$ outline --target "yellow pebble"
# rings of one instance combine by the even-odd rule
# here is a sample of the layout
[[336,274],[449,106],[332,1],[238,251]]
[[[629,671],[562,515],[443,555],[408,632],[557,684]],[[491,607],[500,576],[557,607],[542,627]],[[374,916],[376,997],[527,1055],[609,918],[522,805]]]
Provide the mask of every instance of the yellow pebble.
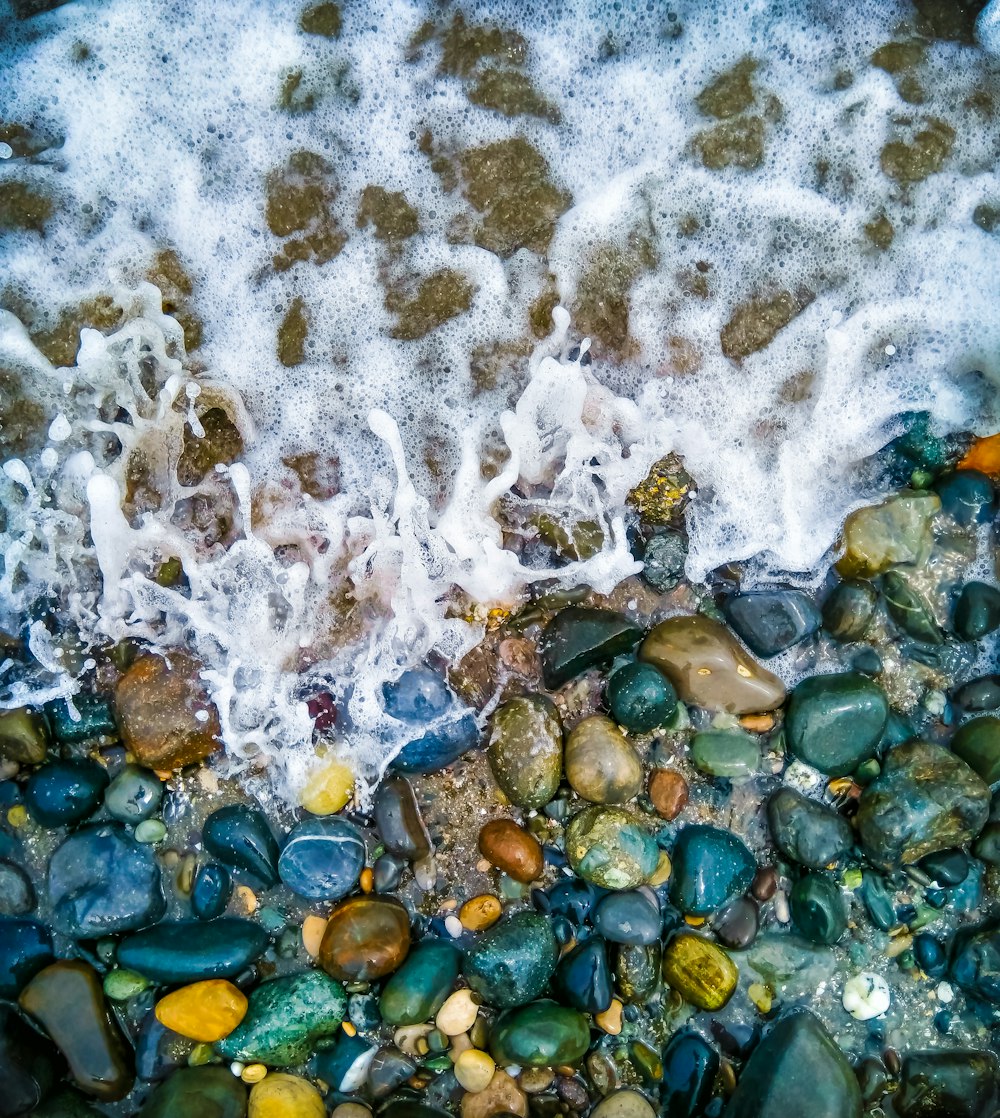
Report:
[[304,919],[302,927],[302,938],[304,949],[311,957],[315,958],[319,956],[320,947],[327,923],[327,918],[316,915],[309,915]]
[[619,1035],[622,1029],[622,1023],[623,1003],[618,999],[613,999],[608,1009],[594,1016],[595,1023],[606,1033],[610,1035]]
[[657,866],[647,883],[652,887],[656,887],[665,883],[669,880],[672,870],[672,865],[670,857],[665,851],[661,851],[659,857]]
[[747,993],[750,1000],[762,1015],[770,1012],[773,1000],[772,993],[765,985],[758,983],[752,983],[748,988]]
[[342,1030],[350,1037],[354,1037],[357,1033],[356,1027],[349,1021],[346,1020],[342,1022]]
[[235,890],[236,904],[239,910],[248,915],[254,913],[259,906],[258,898],[252,889],[245,885],[238,885]]
[[314,771],[307,781],[300,795],[300,802],[303,808],[315,815],[328,815],[338,812],[344,808],[351,798],[354,786],[354,774],[346,765],[339,761],[331,761]]
[[199,982],[183,987],[167,995],[156,1004],[155,1014],[160,1023],[178,1034],[200,1042],[213,1043],[225,1037],[239,1025],[247,1010],[247,999],[239,989],[226,980],[214,979]]
[[487,1053],[470,1047],[460,1055],[454,1066],[455,1078],[465,1091],[472,1093],[478,1093],[484,1090],[492,1080],[496,1066],[494,1061]]
[[18,828],[22,826],[27,822],[28,816],[26,808],[20,804],[16,804],[10,808],[7,814],[7,821],[13,827]]
[[447,1036],[454,1037],[467,1032],[475,1022],[478,1015],[478,1005],[473,999],[472,991],[468,989],[460,989],[452,993],[444,1002],[436,1015],[435,1022],[436,1027]]
[[326,1108],[322,1097],[316,1087],[303,1078],[283,1073],[272,1073],[252,1087],[249,1100],[248,1118],[326,1118]]
[[700,927],[706,923],[706,919],[705,917],[690,915],[685,915],[684,918],[685,922],[690,926],[695,927]]
[[361,888],[364,893],[371,893],[374,888],[374,877],[372,868],[367,867],[361,872],[359,883]]
[[260,1082],[267,1076],[268,1072],[266,1065],[260,1063],[256,1063],[245,1066],[242,1071],[240,1077],[244,1083],[255,1084]]
[[484,894],[466,901],[459,911],[459,919],[463,927],[471,931],[480,931],[490,927],[499,919],[502,911],[500,901],[495,896]]

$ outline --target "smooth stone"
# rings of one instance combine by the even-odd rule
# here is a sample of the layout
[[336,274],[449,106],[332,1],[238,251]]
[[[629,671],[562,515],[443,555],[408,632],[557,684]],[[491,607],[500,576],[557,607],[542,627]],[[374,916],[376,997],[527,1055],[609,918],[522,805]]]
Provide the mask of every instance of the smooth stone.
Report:
[[654,809],[659,816],[668,821],[674,821],[689,801],[689,788],[687,782],[681,773],[672,769],[655,769],[650,773],[647,792]]
[[45,704],[44,712],[53,736],[59,742],[66,745],[74,745],[99,737],[110,737],[118,735],[111,703],[105,695],[78,693],[72,697],[76,718],[66,699],[58,699]]
[[[527,1095],[516,1080],[501,1068],[496,1068],[488,1086],[482,1091],[475,1093],[468,1091],[462,1096],[459,1111],[460,1118],[526,1118],[528,1111]],[[441,1111],[417,1104],[407,1103],[405,1112],[400,1112],[398,1103],[389,1107],[379,1118],[445,1118]]]
[[835,565],[843,577],[871,578],[897,564],[921,564],[931,548],[931,521],[942,505],[937,494],[922,492],[903,492],[877,505],[856,510],[847,517],[842,534],[845,552]]
[[131,1055],[120,1032],[110,1017],[99,977],[92,967],[81,961],[57,961],[37,973],[21,992],[18,1001],[23,1010],[41,1024],[66,1059],[72,1079],[83,1092],[102,1101],[114,1101],[124,1098],[131,1088],[134,1080]]
[[709,915],[748,890],[757,868],[755,859],[748,847],[732,832],[711,826],[698,824],[685,826],[680,831],[672,853],[673,868],[670,883],[671,900],[683,914],[695,916]]
[[212,979],[184,986],[164,996],[155,1006],[155,1015],[163,1025],[181,1036],[204,1043],[214,1043],[231,1033],[242,1022],[247,1010],[247,997],[228,980]]
[[222,915],[228,904],[233,888],[233,882],[228,870],[223,865],[216,863],[210,863],[200,866],[195,876],[190,897],[192,914],[197,918],[205,921],[212,920]]
[[739,978],[738,969],[724,949],[713,942],[692,932],[679,932],[667,945],[663,953],[663,975],[665,980],[685,1001],[701,1010],[713,1012],[725,1006],[733,995]]
[[786,712],[785,729],[787,746],[792,755],[828,775],[844,775],[872,756],[885,730],[889,712],[887,697],[879,685],[859,673],[849,672],[809,676],[793,689]]
[[976,641],[1000,628],[1000,590],[986,583],[973,581],[965,584],[955,605],[952,618],[954,630],[960,639],[967,642]]
[[384,683],[382,689],[386,713],[396,719],[414,723],[427,723],[444,714],[451,704],[452,698],[445,681],[439,674],[428,668],[418,668],[405,671],[396,681]]
[[938,938],[928,933],[922,933],[914,937],[913,944],[914,956],[918,965],[930,978],[939,979],[943,977],[947,971],[948,961],[948,954],[944,946]]
[[71,1087],[67,1086],[58,1089],[46,1098],[33,1114],[33,1118],[97,1118],[101,1113],[82,1093]]
[[659,943],[647,945],[618,945],[614,955],[613,967],[617,986],[625,1003],[642,1005],[646,1003],[659,986],[662,972],[662,951]]
[[615,722],[633,732],[642,733],[663,725],[674,715],[677,707],[677,695],[670,681],[652,664],[633,662],[615,670],[609,677],[606,688],[606,698]]
[[541,911],[557,916],[565,917],[573,924],[578,926],[589,920],[596,901],[595,889],[586,881],[578,877],[569,877],[555,882],[544,891],[538,890],[533,891],[532,897]]
[[871,626],[879,596],[874,586],[869,582],[857,579],[845,579],[834,587],[824,602],[822,610],[823,628],[836,640],[842,642],[855,642],[863,639]]
[[756,739],[748,734],[732,731],[704,731],[695,734],[691,742],[691,761],[698,770],[711,776],[732,780],[745,780],[760,768],[760,747]]
[[22,764],[39,764],[46,759],[48,745],[48,730],[44,719],[40,713],[29,707],[20,707],[0,712],[0,757]]
[[714,1048],[697,1032],[684,1028],[675,1033],[666,1045],[663,1055],[663,1073],[661,1083],[661,1114],[666,1118],[700,1118],[712,1096],[715,1080],[720,1067],[720,1057]]
[[510,917],[483,933],[467,952],[463,964],[463,973],[470,988],[486,1003],[503,1009],[523,1005],[535,998],[545,989],[558,961],[559,950],[549,919],[537,913],[521,912]]
[[327,1046],[317,1049],[312,1060],[318,1076],[331,1086],[333,1090],[345,1094],[355,1093],[364,1084],[369,1064],[375,1050],[371,1043],[358,1034],[350,1035],[342,1031]]
[[837,943],[847,929],[847,910],[840,888],[831,878],[810,872],[794,884],[789,897],[789,907],[795,928],[804,938],[813,943],[827,945]]
[[150,818],[158,810],[163,794],[163,783],[151,772],[136,765],[126,765],[111,782],[105,793],[104,804],[110,816],[121,822],[134,824]]
[[681,700],[714,711],[723,711],[738,715],[777,709],[785,700],[785,689],[781,680],[751,658],[725,626],[703,615],[669,618],[654,627],[641,646],[638,654],[642,660],[653,664],[669,678]]
[[870,919],[881,931],[888,932],[897,922],[893,896],[884,877],[880,874],[873,871],[866,870],[863,875],[860,896]]
[[101,765],[88,759],[50,761],[30,777],[24,790],[24,803],[32,817],[41,825],[48,828],[72,825],[94,813],[100,805],[103,793],[109,782],[108,772]]
[[162,1080],[177,1068],[187,1066],[190,1055],[196,1046],[196,1042],[180,1036],[167,1029],[158,1021],[153,1013],[147,1013],[140,1026],[135,1041],[136,1074],[139,1079],[152,1082]]
[[759,911],[756,903],[750,897],[739,897],[730,902],[717,912],[712,921],[712,930],[722,945],[731,950],[744,950],[751,945],[756,938],[759,928]]
[[584,719],[575,726],[566,740],[564,762],[566,778],[573,789],[583,798],[595,803],[606,804],[622,804],[634,798],[643,787],[643,772],[642,763],[635,749],[614,722],[604,715],[596,714]]
[[138,972],[158,984],[177,985],[210,978],[229,978],[238,974],[263,954],[269,944],[269,937],[263,928],[249,921],[237,918],[223,918],[213,921],[183,920],[161,922],[153,927],[136,932],[120,943],[117,954],[119,965]]
[[51,932],[41,924],[31,920],[4,918],[0,920],[0,998],[14,998],[32,977],[53,961],[53,948]]
[[950,888],[960,885],[967,879],[971,868],[970,858],[963,849],[942,850],[920,859],[919,866],[937,885]]
[[321,1095],[315,1086],[305,1079],[285,1073],[272,1073],[251,1088],[248,1110],[248,1118],[326,1118],[326,1108]]
[[380,995],[379,1008],[382,1019],[389,1025],[402,1026],[422,1023],[432,1019],[451,991],[459,972],[461,957],[456,948],[444,941],[430,940],[416,946],[399,969],[388,979]]
[[647,1099],[636,1090],[624,1088],[615,1091],[601,1100],[590,1112],[590,1118],[656,1118],[656,1113]]
[[0,1002],[0,1118],[14,1118],[19,1115],[34,1114],[42,1100],[61,1077],[55,1055],[35,1029],[31,1028],[13,1005]]
[[976,858],[995,866],[1000,865],[1000,822],[992,821],[987,823],[983,830],[972,846],[972,851]]
[[805,1010],[796,1010],[778,1019],[751,1055],[724,1112],[724,1118],[786,1118],[806,1114],[811,1118],[862,1118],[862,1100],[856,1076],[843,1053],[816,1016]]
[[187,1067],[178,1069],[150,1095],[140,1113],[142,1118],[245,1118],[247,1111],[247,1091],[242,1081],[227,1068],[215,1066]]
[[872,863],[885,869],[912,863],[933,852],[960,846],[972,841],[983,828],[988,818],[990,802],[989,788],[964,761],[939,745],[916,741],[896,746],[887,754],[880,777],[864,788],[855,821],[860,842]]
[[400,856],[390,852],[380,855],[376,860],[373,866],[373,884],[375,893],[383,893],[392,892],[398,888],[402,881],[407,865],[407,861]]
[[599,935],[592,935],[565,954],[559,961],[552,979],[553,989],[561,1001],[582,1012],[594,1014],[607,1011],[615,993],[605,940]]
[[891,1100],[897,1118],[982,1118],[995,1112],[1000,1074],[1000,1064],[994,1051],[952,1049],[909,1053],[904,1057],[898,1089]]
[[935,482],[935,489],[941,501],[942,512],[951,517],[960,525],[964,527],[987,522],[992,515],[995,496],[994,485],[987,475],[975,470],[958,470]]
[[541,877],[544,867],[544,855],[541,846],[535,837],[509,819],[496,819],[487,823],[481,828],[478,839],[478,847],[484,858],[497,868],[515,880],[526,884]]
[[386,850],[409,861],[418,861],[430,852],[431,844],[412,786],[405,775],[390,772],[381,781],[375,793],[373,811],[376,828]]
[[984,781],[991,786],[1000,781],[1000,718],[990,715],[983,715],[962,724],[952,737],[950,744],[952,752],[959,757]]
[[366,1083],[367,1088],[375,1100],[383,1099],[413,1076],[417,1069],[416,1061],[392,1045],[384,1045],[376,1051],[369,1065]]
[[360,829],[348,820],[337,817],[308,819],[296,824],[289,833],[278,862],[278,872],[282,882],[298,895],[313,900],[337,901],[351,892],[357,883],[366,861],[366,849],[364,837]]
[[588,669],[610,661],[616,656],[628,652],[640,639],[643,633],[622,615],[610,610],[576,606],[570,606],[559,611],[545,626],[539,646],[546,688],[553,691]]
[[449,765],[478,744],[479,740],[479,729],[473,712],[466,712],[456,716],[446,719],[419,737],[406,743],[392,761],[392,767],[399,772],[414,774],[427,774],[435,772]]
[[155,770],[170,770],[201,761],[215,751],[221,743],[221,729],[218,712],[200,677],[201,665],[183,652],[171,651],[166,658],[151,654],[138,657],[120,679],[115,691],[115,708],[124,743],[142,765]]
[[0,916],[21,916],[30,913],[36,906],[36,895],[30,880],[25,872],[13,862],[0,859]]
[[203,825],[202,838],[207,851],[228,866],[247,871],[268,887],[274,886],[279,879],[278,870],[279,848],[264,812],[241,803],[221,808],[211,813]]
[[662,930],[663,920],[660,908],[653,895],[639,890],[608,894],[599,901],[594,916],[594,929],[609,942],[632,944],[649,944],[658,941]]
[[321,943],[319,960],[324,970],[333,978],[348,982],[367,982],[390,975],[402,964],[410,949],[410,922],[406,909],[394,899],[376,896],[359,896],[341,903],[331,914]]
[[617,890],[629,889],[641,884],[651,877],[659,861],[659,849],[640,817],[620,807],[593,805],[574,815],[565,830],[565,848],[571,867],[582,879],[602,888]]
[[266,981],[251,992],[246,1013],[240,1024],[216,1044],[216,1051],[226,1059],[284,1067],[304,1063],[320,1039],[338,1034],[347,1006],[347,998],[342,987],[320,970],[310,970],[298,974],[286,975]]
[[757,656],[772,657],[804,640],[820,629],[822,618],[812,598],[800,589],[786,589],[745,592],[729,597],[723,607],[728,622],[736,633]]
[[985,923],[961,929],[955,936],[952,943],[949,973],[950,979],[971,997],[994,1004],[1000,1004],[1000,921],[989,921]]
[[767,809],[769,827],[776,847],[786,858],[812,869],[821,869],[836,861],[850,849],[855,839],[849,822],[832,808],[789,787],[782,787],[769,798]]
[[494,714],[491,734],[487,748],[487,755],[491,770],[499,787],[513,804],[526,809],[541,808],[555,796],[562,775],[563,761],[563,733],[557,709],[550,699],[538,694],[514,697],[502,704]]
[[586,1018],[580,1012],[549,1001],[539,1001],[502,1014],[491,1033],[491,1053],[498,1064],[526,1067],[551,1067],[576,1064],[585,1054],[590,1044],[590,1029]]
[[665,593],[678,585],[684,575],[687,553],[687,546],[683,533],[668,529],[653,536],[646,546],[643,556],[643,569],[640,576],[660,593]]
[[883,577],[882,592],[888,614],[899,628],[916,641],[929,644],[943,644],[944,636],[926,599],[897,571],[887,571]]
[[157,922],[164,915],[166,908],[158,862],[150,846],[135,842],[120,823],[101,823],[85,827],[66,838],[50,858],[47,875],[47,890],[53,926],[62,933],[76,939],[89,939],[138,929]]
[[966,712],[975,713],[1000,709],[1000,675],[988,675],[971,680],[955,691],[953,699],[955,705]]

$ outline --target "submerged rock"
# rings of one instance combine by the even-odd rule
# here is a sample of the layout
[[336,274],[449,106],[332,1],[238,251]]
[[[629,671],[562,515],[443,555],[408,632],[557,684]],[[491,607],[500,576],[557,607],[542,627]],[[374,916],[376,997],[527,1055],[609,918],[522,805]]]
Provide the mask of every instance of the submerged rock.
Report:
[[501,1016],[491,1034],[491,1052],[498,1064],[504,1065],[513,1064],[524,1067],[550,1067],[576,1063],[586,1052],[590,1042],[590,1030],[586,1017],[577,1011],[549,1001],[539,1001],[510,1011]]
[[1000,1083],[1000,1064],[995,1053],[989,1051],[956,1049],[909,1053],[903,1060],[899,1088],[892,1100],[895,1113],[901,1118],[982,1118],[994,1112]]
[[950,743],[952,752],[966,763],[987,784],[992,785],[1000,781],[1000,718],[988,714],[964,723],[955,733]]
[[497,709],[487,750],[489,764],[498,785],[511,802],[522,808],[540,808],[549,802],[557,791],[563,768],[563,733],[557,710],[551,700],[541,695],[528,695],[510,699]]
[[727,619],[740,638],[759,656],[770,657],[804,640],[820,628],[821,616],[813,600],[805,592],[795,589],[757,591],[741,593],[727,599],[724,609]]
[[954,629],[959,638],[964,641],[976,641],[1000,628],[1000,590],[986,583],[971,581],[964,585],[955,606],[953,620]]
[[799,683],[793,691],[787,708],[785,725],[787,746],[792,755],[829,775],[843,775],[874,754],[887,724],[889,709],[885,693],[876,683],[857,672],[813,675]]
[[768,802],[767,812],[771,833],[777,848],[788,858],[811,869],[821,869],[840,858],[853,845],[853,832],[848,821],[831,808],[789,787],[783,787],[773,794]]
[[628,652],[641,638],[641,631],[620,614],[610,610],[575,606],[570,606],[558,612],[547,625],[543,634],[540,648],[546,687],[554,691],[573,677],[592,667],[608,662],[621,653]]
[[844,579],[831,591],[823,605],[822,616],[824,629],[838,641],[853,642],[862,640],[871,626],[879,596],[874,586],[869,582],[857,579]]
[[918,566],[929,553],[931,542],[931,521],[942,505],[939,497],[932,493],[908,493],[904,491],[880,504],[860,509],[849,515],[843,528],[844,556],[835,564],[843,577],[872,578],[896,564],[912,563]]
[[583,798],[599,804],[621,804],[633,799],[641,790],[643,782],[643,767],[636,750],[610,718],[597,714],[584,719],[572,730],[566,741],[564,762],[566,777],[573,789]]
[[748,890],[756,871],[756,860],[746,844],[732,832],[711,826],[698,824],[685,826],[679,834],[672,853],[673,866],[670,887],[671,900],[685,915],[702,916],[710,914]]

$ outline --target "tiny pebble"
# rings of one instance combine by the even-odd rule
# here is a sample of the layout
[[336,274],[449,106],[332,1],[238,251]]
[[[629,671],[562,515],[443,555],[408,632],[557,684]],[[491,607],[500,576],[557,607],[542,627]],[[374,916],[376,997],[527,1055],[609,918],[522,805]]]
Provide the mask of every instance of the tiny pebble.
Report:
[[880,1016],[888,1009],[890,1002],[889,988],[884,978],[872,972],[862,972],[849,979],[845,985],[842,1001],[844,1007],[856,1020],[865,1021]]
[[141,822],[135,827],[134,836],[137,842],[147,844],[153,844],[163,840],[167,832],[167,828],[161,820],[149,819]]
[[445,918],[445,927],[449,935],[456,939],[463,934],[464,929],[461,920],[454,915],[450,915]]
[[954,991],[949,983],[942,981],[937,987],[935,992],[938,1000],[945,1004],[950,1003],[954,998]]
[[268,1073],[267,1067],[261,1063],[254,1063],[244,1067],[240,1075],[243,1082],[251,1084],[257,1083],[264,1079]]

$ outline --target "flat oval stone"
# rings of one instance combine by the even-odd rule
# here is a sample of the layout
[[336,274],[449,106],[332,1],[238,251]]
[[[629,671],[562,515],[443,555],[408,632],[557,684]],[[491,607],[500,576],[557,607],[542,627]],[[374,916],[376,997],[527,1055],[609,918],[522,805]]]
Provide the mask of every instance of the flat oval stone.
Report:
[[503,1008],[522,1005],[537,997],[546,987],[558,961],[559,949],[548,918],[535,913],[521,911],[484,932],[467,953],[463,965],[463,972],[470,988],[488,1004]]
[[662,930],[663,920],[659,906],[652,894],[647,891],[636,890],[608,894],[600,900],[594,915],[594,929],[609,942],[633,944],[650,944],[658,941]]
[[100,805],[103,793],[109,782],[108,772],[101,765],[87,758],[62,761],[51,761],[35,772],[28,780],[24,793],[25,806],[36,821],[46,827],[69,826],[93,814]]
[[179,1035],[205,1043],[214,1043],[231,1033],[244,1018],[248,1004],[246,996],[230,982],[220,979],[211,979],[182,987],[162,997],[155,1007],[156,1017],[163,1025]]
[[282,882],[300,896],[311,899],[335,901],[347,895],[355,886],[365,865],[366,851],[364,837],[359,828],[348,820],[337,817],[307,819],[295,825],[288,836],[278,862],[278,872]]
[[853,846],[853,832],[848,821],[831,808],[789,787],[783,787],[774,793],[768,801],[767,814],[772,837],[778,850],[791,860],[812,869],[821,869],[836,861]]
[[724,949],[707,939],[691,932],[679,932],[667,945],[663,954],[663,975],[668,984],[688,1003],[706,1011],[717,1011],[727,1004],[735,990],[739,975],[738,969]]
[[1000,1080],[1000,1064],[994,1052],[981,1050],[952,1049],[908,1053],[903,1061],[898,1089],[891,1102],[898,1118],[934,1118],[939,1115],[949,1118],[980,1118],[994,1111]]
[[858,672],[810,676],[794,687],[786,712],[785,729],[787,746],[792,755],[828,775],[845,775],[873,755],[885,730],[889,713],[887,697],[880,686]]
[[210,978],[227,978],[236,975],[263,954],[269,943],[269,937],[263,928],[249,921],[236,918],[223,918],[213,921],[183,920],[162,922],[153,927],[136,932],[120,943],[117,954],[119,965],[138,972],[157,984],[177,985]]
[[215,1066],[184,1067],[177,1070],[151,1094],[141,1111],[141,1118],[245,1118],[247,1111],[247,1091],[242,1081],[227,1068]]
[[324,970],[333,978],[349,982],[366,982],[389,975],[400,966],[408,954],[410,945],[410,920],[405,908],[396,901],[385,897],[361,896],[352,898],[340,904],[330,916],[321,944],[319,960]]
[[954,703],[965,711],[972,713],[1000,709],[1000,675],[987,675],[970,681],[957,689],[954,695]]
[[497,1022],[491,1034],[491,1053],[499,1065],[514,1064],[523,1067],[551,1067],[576,1063],[585,1055],[590,1043],[590,1029],[586,1018],[580,1012],[549,1001],[539,1001],[504,1013]]
[[150,846],[135,842],[120,823],[91,824],[69,836],[54,852],[48,865],[47,888],[53,927],[64,934],[77,939],[87,939],[134,930],[157,922],[164,914],[166,905],[161,886],[159,865]]
[[965,584],[955,605],[953,616],[953,626],[959,638],[966,642],[976,641],[1000,628],[1000,589],[985,583],[972,581]]
[[856,1075],[842,1052],[816,1016],[806,1010],[796,1010],[778,1019],[751,1055],[724,1112],[724,1118],[789,1118],[793,1115],[807,1115],[811,1118],[862,1118],[862,1101]]
[[712,776],[736,781],[748,778],[760,768],[760,747],[756,739],[748,734],[734,731],[710,731],[696,733],[691,742],[691,759],[697,770]]
[[992,786],[1000,781],[1000,718],[990,715],[983,715],[962,724],[953,736],[950,744],[952,752],[963,760],[983,781]]
[[226,867],[216,863],[210,863],[200,866],[194,878],[190,900],[193,915],[201,920],[212,920],[222,915],[226,908],[233,889],[232,879]]
[[566,778],[578,795],[595,803],[608,804],[622,804],[635,797],[643,787],[643,767],[637,752],[614,722],[604,715],[596,714],[582,720],[571,732],[566,741],[564,762]]
[[616,656],[629,651],[641,637],[641,631],[622,615],[611,610],[576,606],[570,606],[559,611],[548,623],[543,632],[540,647],[545,684],[549,690],[556,690],[569,680],[590,668],[610,661]]
[[604,1012],[611,1005],[614,989],[605,940],[599,935],[592,935],[565,954],[559,961],[552,979],[553,988],[560,1000],[578,1010],[593,1014]]
[[479,850],[491,864],[519,882],[528,883],[541,877],[544,867],[544,856],[541,846],[535,837],[509,819],[497,819],[487,823],[481,828],[478,839]]
[[135,824],[151,817],[159,808],[163,793],[163,784],[156,775],[148,770],[135,765],[126,765],[111,782],[105,793],[104,805],[110,815],[119,822]]
[[72,1078],[82,1091],[102,1101],[116,1101],[124,1097],[132,1087],[134,1077],[130,1052],[108,1012],[100,980],[93,968],[81,961],[57,961],[36,974],[22,991],[18,1000],[22,1009],[41,1024],[65,1058]]
[[973,840],[987,823],[990,801],[989,788],[964,761],[940,746],[920,740],[895,746],[886,756],[880,776],[865,788],[860,799],[856,822],[860,843],[873,864],[888,869],[912,863],[933,852],[963,845]]
[[437,673],[428,668],[417,668],[405,671],[396,681],[384,683],[382,688],[386,711],[391,717],[413,723],[427,723],[444,714],[452,700],[445,680]]
[[647,1099],[637,1091],[623,1088],[616,1091],[602,1099],[591,1111],[591,1118],[656,1118],[656,1113]]
[[748,847],[732,832],[711,826],[698,824],[682,827],[672,853],[673,866],[670,884],[671,901],[685,915],[702,916],[710,914],[748,890],[756,871],[756,862]]
[[725,617],[737,634],[757,656],[770,657],[805,640],[820,628],[821,616],[811,597],[801,590],[792,589],[743,592],[727,599],[724,606]]
[[713,1047],[695,1030],[684,1028],[675,1033],[666,1046],[663,1055],[663,1073],[661,1083],[661,1109],[664,1116],[683,1118],[694,1118],[702,1113],[712,1096],[716,1076],[720,1066],[720,1057]]
[[246,1012],[239,1024],[216,1044],[216,1051],[227,1060],[238,1060],[245,1063],[261,1062],[271,1066],[292,1066],[306,1061],[319,1039],[338,1034],[347,1009],[347,998],[342,987],[320,970],[310,970],[302,973],[281,976],[263,983],[251,992]]
[[854,642],[862,640],[870,628],[878,601],[877,591],[870,582],[856,579],[845,579],[834,587],[825,600],[822,611],[823,628],[836,640],[843,642]]
[[670,618],[655,626],[642,644],[639,653],[640,659],[653,664],[668,677],[682,700],[712,711],[723,711],[738,715],[773,710],[780,706],[786,697],[782,681],[751,658],[723,625],[703,615]]
[[429,854],[431,843],[412,786],[407,778],[399,773],[389,773],[383,779],[376,790],[373,807],[376,828],[386,850],[409,861],[416,861]]
[[37,973],[53,961],[53,946],[51,934],[48,928],[32,920],[1,918],[0,923],[0,998],[15,998],[26,983]]
[[712,930],[722,945],[731,950],[744,950],[750,946],[756,938],[759,928],[759,910],[754,900],[749,897],[738,897],[719,910],[712,921]]
[[571,819],[565,833],[565,850],[573,870],[586,881],[606,889],[629,889],[641,884],[651,877],[658,863],[659,851],[655,841],[648,832],[641,818],[620,807],[593,805],[580,812]]
[[203,827],[202,836],[205,847],[212,855],[228,866],[244,870],[252,874],[268,887],[275,885],[278,879],[279,848],[266,817],[261,810],[242,804],[236,804],[221,808],[209,815]]
[[813,943],[830,945],[839,941],[847,928],[847,910],[840,888],[831,878],[811,872],[796,882],[792,889],[789,899],[790,912],[797,931],[806,939]]
[[551,700],[541,695],[517,696],[502,704],[494,714],[491,734],[487,748],[487,755],[491,770],[500,788],[511,802],[524,809],[541,808],[551,800],[558,789],[563,767],[563,733],[557,710]]
[[420,944],[413,950],[399,969],[388,979],[381,992],[379,1008],[382,1019],[389,1025],[402,1026],[422,1023],[432,1019],[449,994],[458,976],[461,959],[459,952],[451,944],[437,940],[429,940]]
[[415,774],[428,774],[448,766],[479,743],[479,731],[475,715],[469,711],[443,720],[422,735],[406,743],[393,760],[392,765],[399,772]]
[[607,701],[615,722],[634,732],[646,732],[664,724],[673,716],[677,707],[677,695],[670,681],[652,664],[633,662],[615,670],[608,679],[606,691]]

